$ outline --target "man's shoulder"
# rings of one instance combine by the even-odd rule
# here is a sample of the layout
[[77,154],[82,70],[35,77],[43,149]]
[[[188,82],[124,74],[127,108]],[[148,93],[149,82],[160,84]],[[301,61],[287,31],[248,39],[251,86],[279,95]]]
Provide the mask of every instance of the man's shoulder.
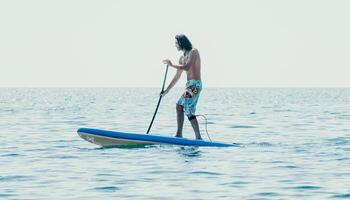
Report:
[[192,55],[193,54],[198,54],[199,53],[198,49],[194,48],[190,51]]

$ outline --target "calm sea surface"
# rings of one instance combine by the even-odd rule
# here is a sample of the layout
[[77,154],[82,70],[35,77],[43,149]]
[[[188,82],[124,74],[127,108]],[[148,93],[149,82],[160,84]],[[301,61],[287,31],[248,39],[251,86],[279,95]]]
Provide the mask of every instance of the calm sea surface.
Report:
[[[240,143],[242,147],[224,148],[198,148],[160,145],[137,148],[100,148],[83,140],[75,132],[80,127],[98,128],[118,131],[144,133],[147,129],[158,99],[159,88],[135,89],[120,88],[52,89],[26,89],[2,88],[0,94],[0,199],[179,199],[350,199],[350,89],[243,89],[205,88],[198,105],[197,114],[206,114],[208,119],[208,130],[212,140],[230,143]],[[176,129],[175,103],[182,89],[174,89],[163,100],[151,132],[159,135],[170,136],[174,134]],[[185,121],[184,137],[194,138],[194,134],[188,121]],[[205,120],[198,118],[204,134]]]

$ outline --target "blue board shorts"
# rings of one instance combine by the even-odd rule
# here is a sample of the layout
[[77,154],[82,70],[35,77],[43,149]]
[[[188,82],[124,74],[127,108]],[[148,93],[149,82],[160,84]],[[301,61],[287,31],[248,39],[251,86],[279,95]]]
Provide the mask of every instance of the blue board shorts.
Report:
[[202,84],[200,80],[188,80],[186,84],[186,90],[177,102],[177,105],[179,105],[183,107],[185,113],[188,117],[195,116],[196,107],[202,88]]

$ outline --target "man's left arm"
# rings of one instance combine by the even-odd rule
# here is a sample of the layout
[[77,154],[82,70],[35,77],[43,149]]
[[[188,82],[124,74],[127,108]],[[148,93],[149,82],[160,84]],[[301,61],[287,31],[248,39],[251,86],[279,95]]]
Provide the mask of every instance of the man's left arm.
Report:
[[164,62],[170,66],[174,68],[183,70],[188,71],[190,67],[191,66],[192,66],[195,61],[196,56],[198,53],[199,52],[195,49],[196,50],[191,50],[189,54],[189,59],[182,65],[176,65],[172,64],[170,60],[165,60]]

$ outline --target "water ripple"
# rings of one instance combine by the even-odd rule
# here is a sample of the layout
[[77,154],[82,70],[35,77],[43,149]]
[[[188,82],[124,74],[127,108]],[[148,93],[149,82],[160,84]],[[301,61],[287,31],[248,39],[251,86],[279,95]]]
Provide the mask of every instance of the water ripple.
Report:
[[215,172],[203,171],[194,171],[189,174],[200,174],[204,175],[217,176],[223,175],[223,174]]
[[248,128],[258,128],[256,126],[250,125],[231,125],[230,128],[238,129],[243,128],[241,129]]
[[345,193],[347,194],[339,194],[331,196],[334,198],[346,198],[346,199],[350,198],[350,193]]
[[302,190],[317,190],[322,188],[323,187],[308,185],[303,185],[301,186],[291,187],[291,189]]
[[114,186],[104,186],[102,187],[96,187],[92,189],[95,190],[96,190],[108,192],[117,192],[115,191],[119,190],[119,188]]
[[7,181],[5,182],[12,181],[30,181],[35,179],[35,177],[33,176],[28,176],[18,175],[15,175],[11,176],[0,176],[0,181]]
[[266,196],[270,197],[281,196],[277,193],[273,192],[260,192],[262,193],[257,193],[253,195],[260,196],[266,197]]

